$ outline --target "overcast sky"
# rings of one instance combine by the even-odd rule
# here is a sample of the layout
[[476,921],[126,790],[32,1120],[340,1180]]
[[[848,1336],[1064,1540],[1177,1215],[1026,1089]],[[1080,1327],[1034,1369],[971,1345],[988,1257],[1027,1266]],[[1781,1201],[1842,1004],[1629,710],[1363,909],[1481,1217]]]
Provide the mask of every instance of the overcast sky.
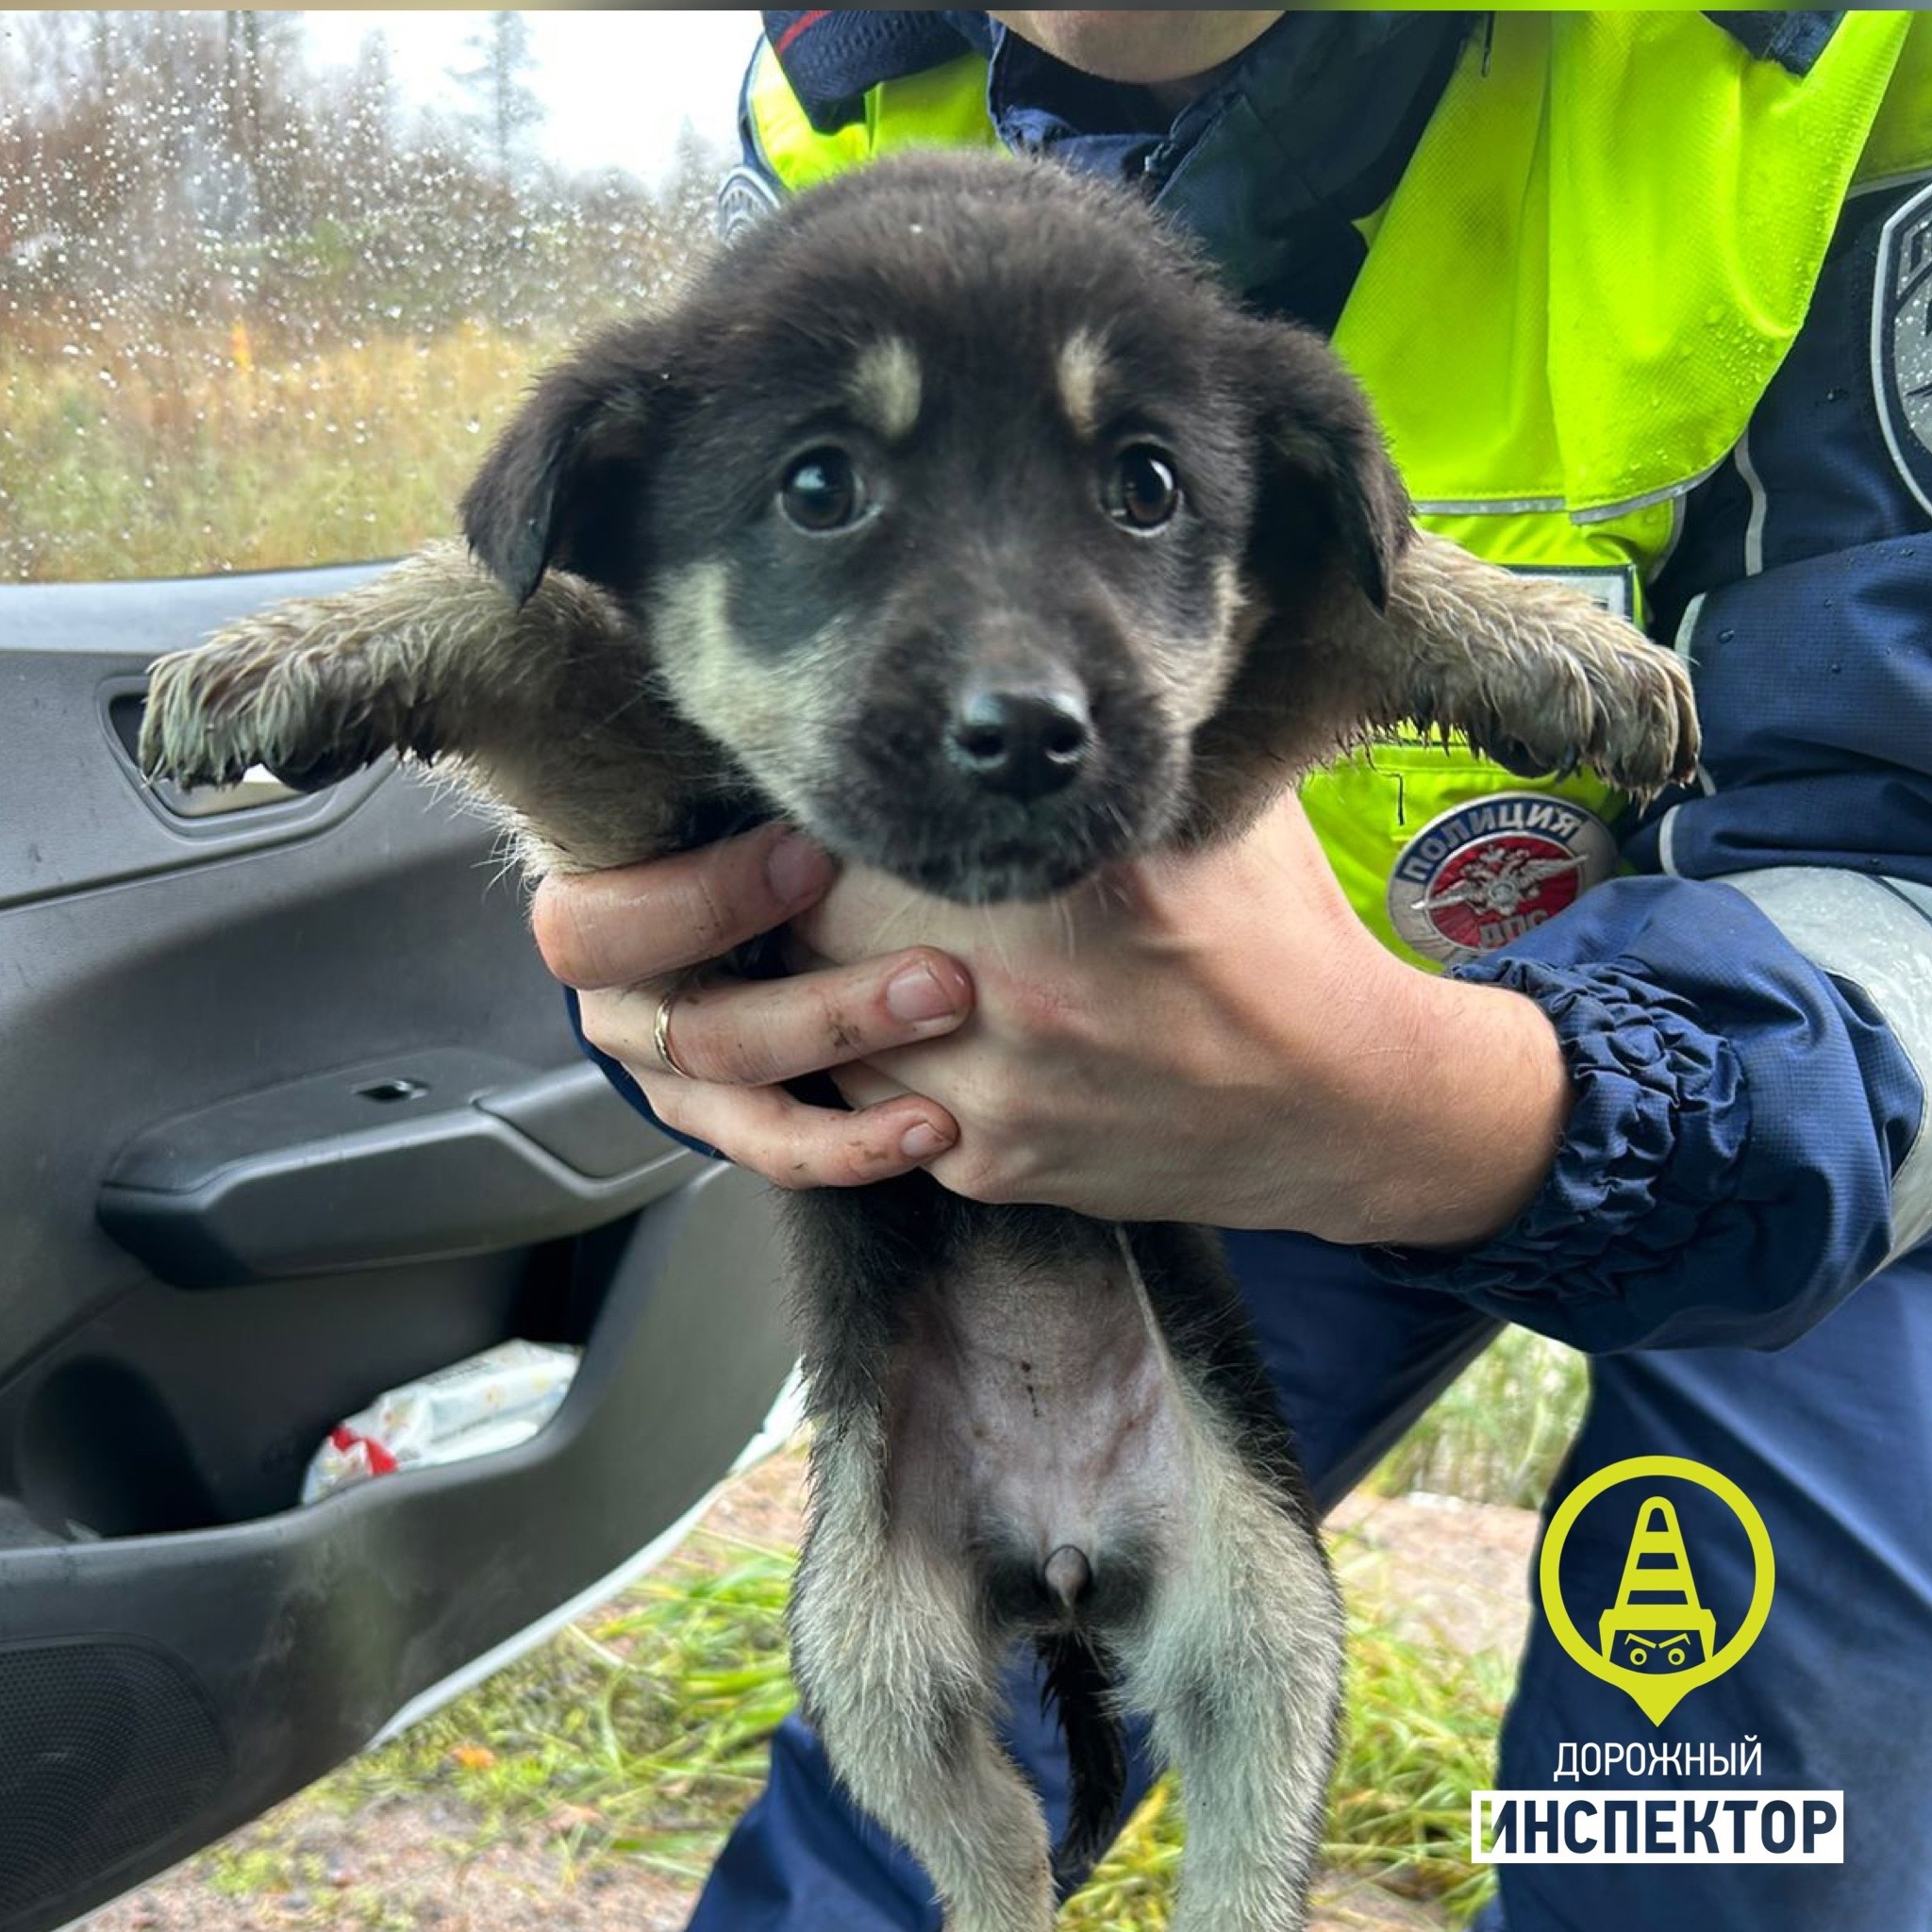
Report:
[[[737,92],[760,26],[756,11],[636,11],[545,10],[526,14],[536,66],[526,80],[548,112],[535,139],[545,153],[571,169],[616,165],[652,181],[667,168],[685,118],[709,144],[735,157]],[[314,68],[353,62],[366,36],[379,32],[389,42],[395,86],[405,103],[446,107],[473,105],[448,71],[475,66],[476,56],[464,43],[488,22],[486,12],[312,10],[304,15],[309,62]]]

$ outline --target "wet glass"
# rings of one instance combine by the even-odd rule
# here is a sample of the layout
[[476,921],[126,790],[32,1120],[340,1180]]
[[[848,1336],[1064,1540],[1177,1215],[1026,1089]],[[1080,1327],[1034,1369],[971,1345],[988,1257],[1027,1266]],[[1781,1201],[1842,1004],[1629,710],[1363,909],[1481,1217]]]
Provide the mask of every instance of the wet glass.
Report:
[[[640,167],[573,165],[547,137],[573,115],[539,92],[532,32],[543,16],[466,15],[432,90],[401,61],[378,15],[347,61],[319,59],[303,16],[287,12],[72,12],[0,20],[0,581],[122,578],[265,568],[392,556],[453,526],[453,506],[491,435],[540,367],[597,324],[638,311],[684,274],[708,237],[735,82],[713,31],[688,81],[710,134],[636,140]],[[691,44],[691,15],[612,16],[609,63],[676,62]],[[733,44],[749,53],[756,16],[740,16]]]

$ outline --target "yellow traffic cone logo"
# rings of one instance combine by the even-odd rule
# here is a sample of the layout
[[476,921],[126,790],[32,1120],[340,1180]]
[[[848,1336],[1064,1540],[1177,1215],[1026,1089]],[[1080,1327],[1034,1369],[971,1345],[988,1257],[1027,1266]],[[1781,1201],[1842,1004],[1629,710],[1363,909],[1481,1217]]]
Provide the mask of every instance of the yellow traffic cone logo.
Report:
[[[1691,1636],[1700,1639],[1703,1658],[1707,1661],[1714,1651],[1715,1617],[1701,1606],[1674,1506],[1665,1498],[1654,1495],[1641,1503],[1629,1544],[1615,1607],[1604,1612],[1599,1623],[1601,1656],[1641,1671],[1657,1657],[1660,1667],[1681,1668],[1688,1662]],[[1624,1641],[1624,1657],[1615,1655],[1619,1637]]]
[[[1540,1559],[1540,1589],[1553,1632],[1568,1655],[1594,1675],[1625,1690],[1657,1725],[1690,1690],[1724,1674],[1748,1651],[1768,1618],[1774,1583],[1774,1560],[1763,1520],[1735,1483],[1705,1465],[1675,1457],[1628,1457],[1600,1470],[1570,1493],[1550,1520]],[[1740,1521],[1755,1558],[1753,1593],[1743,1620],[1726,1643],[1716,1648],[1716,1615],[1702,1605],[1675,1508],[1668,1498],[1650,1490],[1638,1506],[1615,1604],[1598,1615],[1598,1642],[1591,1644],[1571,1616],[1560,1592],[1560,1557],[1564,1542],[1585,1506],[1622,1483],[1652,1483],[1664,1475],[1690,1481],[1717,1495]]]

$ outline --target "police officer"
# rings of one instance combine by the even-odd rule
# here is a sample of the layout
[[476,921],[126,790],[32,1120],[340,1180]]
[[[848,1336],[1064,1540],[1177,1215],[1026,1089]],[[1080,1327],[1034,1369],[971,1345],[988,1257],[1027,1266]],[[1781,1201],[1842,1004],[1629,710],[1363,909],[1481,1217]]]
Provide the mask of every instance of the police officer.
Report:
[[[1675,1708],[1658,1741],[1758,1740],[1765,1785],[1846,1792],[1843,1866],[1506,1866],[1490,1929],[1906,1932],[1932,1914],[1932,1136],[1923,1133],[1932,1014],[1932,43],[1907,14],[770,13],[743,96],[744,164],[725,189],[726,222],[899,144],[1001,144],[1140,187],[1257,303],[1327,330],[1376,400],[1424,524],[1500,562],[1562,574],[1628,611],[1693,662],[1707,741],[1701,787],[1637,817],[1589,779],[1529,785],[1457,751],[1394,741],[1316,777],[1233,848],[1146,863],[1060,923],[936,913],[920,945],[872,958],[880,907],[783,827],[629,872],[544,885],[536,931],[608,1072],[669,1125],[787,1185],[847,1185],[920,1166],[968,1195],[1221,1224],[1318,1494],[1342,1495],[1505,1319],[1591,1352],[1592,1404],[1557,1492],[1626,1456],[1681,1455],[1721,1468],[1763,1515],[1779,1561],[1775,1610],[1747,1660]],[[694,1932],[907,1932],[937,1924],[924,1874],[840,1797],[810,1733],[794,1721],[774,1740],[771,1786],[726,1847],[692,1922]],[[1502,1743],[1502,1786],[1548,1789],[1563,1744],[1643,1733],[1622,1692],[1576,1667],[1538,1618]],[[675,971],[789,919],[819,963],[790,981],[666,996]],[[1012,1744],[1055,1807],[1063,1772],[1020,1699]],[[807,1108],[777,1083],[833,1067],[855,1112]],[[1581,1552],[1585,1589],[1613,1601],[1623,1543]]]

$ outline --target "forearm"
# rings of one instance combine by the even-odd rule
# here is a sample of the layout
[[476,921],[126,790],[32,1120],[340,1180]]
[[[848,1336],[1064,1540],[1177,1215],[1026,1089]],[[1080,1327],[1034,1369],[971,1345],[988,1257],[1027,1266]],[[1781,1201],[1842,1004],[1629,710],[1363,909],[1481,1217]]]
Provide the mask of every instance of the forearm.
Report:
[[1366,1050],[1383,1061],[1338,1108],[1335,1142],[1347,1163],[1310,1231],[1336,1242],[1458,1249],[1484,1242],[1508,1228],[1543,1189],[1559,1150],[1575,1093],[1555,1027],[1534,1000],[1508,989],[1437,977],[1392,964],[1383,1024],[1386,1043]]

